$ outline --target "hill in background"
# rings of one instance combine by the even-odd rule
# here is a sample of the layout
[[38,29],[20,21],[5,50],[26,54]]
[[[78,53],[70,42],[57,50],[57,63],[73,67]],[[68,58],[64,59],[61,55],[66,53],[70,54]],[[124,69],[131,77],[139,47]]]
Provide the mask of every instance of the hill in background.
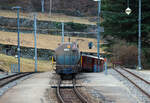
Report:
[[[95,15],[97,14],[97,6],[96,2],[95,2],[92,0],[52,0],[52,12],[60,13],[64,13],[68,15],[78,16]],[[23,10],[28,11],[41,11],[41,0],[1,0],[0,3],[0,9],[7,9],[5,10],[11,9],[12,6],[16,6],[18,5],[24,8],[23,9]],[[45,7],[45,11],[48,12],[49,12],[50,8],[50,0],[45,0],[45,4],[44,2]]]

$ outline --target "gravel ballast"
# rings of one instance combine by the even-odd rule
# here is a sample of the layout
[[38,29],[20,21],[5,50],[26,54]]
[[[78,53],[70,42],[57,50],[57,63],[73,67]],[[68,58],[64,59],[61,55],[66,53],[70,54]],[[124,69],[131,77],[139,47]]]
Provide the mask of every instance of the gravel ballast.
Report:
[[[127,87],[129,88],[131,94],[135,96],[140,102],[141,103],[141,102],[144,103],[150,103],[150,99],[146,96],[138,89],[131,83],[126,79],[114,70],[112,69],[110,69],[109,72],[110,74],[120,81]],[[139,85],[141,86],[139,87],[146,88],[145,91],[146,89],[148,93],[150,93],[149,89],[150,91],[150,86],[149,85],[145,85],[143,82],[135,80],[135,78],[134,78],[131,76],[130,76],[125,72],[123,72],[127,74],[124,75],[126,75],[131,79],[133,80],[134,79],[134,82]],[[150,76],[146,75],[134,70],[129,70],[132,72],[145,79],[145,80],[149,80]],[[117,67],[117,69],[120,69],[120,67]]]

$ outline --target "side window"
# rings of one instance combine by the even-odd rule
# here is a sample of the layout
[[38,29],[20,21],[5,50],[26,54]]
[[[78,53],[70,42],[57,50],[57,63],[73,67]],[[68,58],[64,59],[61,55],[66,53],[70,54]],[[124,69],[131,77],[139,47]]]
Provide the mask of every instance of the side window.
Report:
[[92,59],[90,58],[88,58],[87,61],[88,64],[92,63]]

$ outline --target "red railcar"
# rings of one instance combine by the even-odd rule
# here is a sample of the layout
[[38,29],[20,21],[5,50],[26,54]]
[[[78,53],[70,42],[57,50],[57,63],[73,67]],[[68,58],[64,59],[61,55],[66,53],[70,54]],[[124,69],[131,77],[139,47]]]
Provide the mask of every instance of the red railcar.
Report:
[[103,71],[104,67],[104,58],[101,57],[99,58],[96,56],[82,54],[81,61],[81,65],[82,71],[89,72],[99,72]]

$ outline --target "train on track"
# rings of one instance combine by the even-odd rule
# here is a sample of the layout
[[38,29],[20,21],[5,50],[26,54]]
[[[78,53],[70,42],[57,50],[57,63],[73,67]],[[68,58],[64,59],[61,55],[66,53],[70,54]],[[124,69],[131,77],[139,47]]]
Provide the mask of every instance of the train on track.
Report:
[[104,58],[98,58],[97,56],[87,55],[83,53],[82,54],[79,50],[79,47],[77,43],[73,42],[68,42],[60,44],[58,48],[55,49],[55,53],[56,69],[56,73],[62,75],[76,74],[82,71],[89,72],[98,72],[103,71]]
[[63,43],[57,48],[56,48],[55,52],[56,68],[56,73],[61,74],[75,74],[79,72],[80,70],[79,66],[81,65],[79,65],[80,59],[80,53],[77,43],[73,42],[66,42],[68,43]]

